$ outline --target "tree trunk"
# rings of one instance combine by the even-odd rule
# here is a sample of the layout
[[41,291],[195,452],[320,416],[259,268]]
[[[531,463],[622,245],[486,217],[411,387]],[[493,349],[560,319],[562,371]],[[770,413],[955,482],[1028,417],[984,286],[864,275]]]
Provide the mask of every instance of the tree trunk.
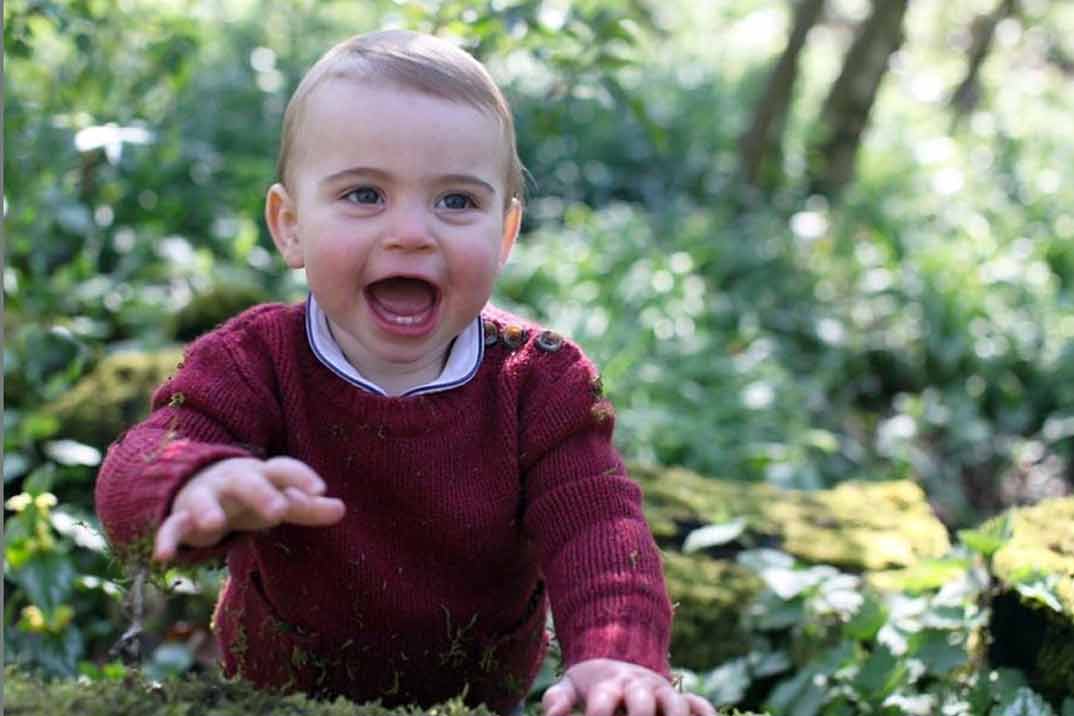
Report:
[[764,93],[756,106],[751,124],[740,140],[740,165],[744,180],[752,185],[773,187],[781,178],[782,137],[798,71],[798,61],[809,32],[817,22],[825,6],[825,0],[799,0],[795,8],[792,28],[787,45],[768,79]]
[[996,8],[989,14],[979,16],[974,20],[972,28],[972,42],[969,52],[967,71],[962,81],[949,99],[949,105],[953,111],[956,123],[976,107],[980,97],[979,72],[991,49],[996,28],[1000,21],[1014,13],[1017,8],[1017,0],[1001,0]]
[[809,150],[811,191],[831,196],[837,194],[853,178],[857,153],[880,83],[887,69],[890,56],[899,48],[904,39],[903,23],[909,0],[874,0],[871,14],[864,22],[847,54],[841,71],[822,107],[816,134]]

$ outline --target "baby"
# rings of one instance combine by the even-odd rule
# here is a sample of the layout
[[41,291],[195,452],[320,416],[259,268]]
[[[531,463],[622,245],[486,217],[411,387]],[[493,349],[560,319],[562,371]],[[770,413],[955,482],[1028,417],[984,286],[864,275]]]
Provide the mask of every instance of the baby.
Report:
[[268,190],[265,214],[270,232],[288,267],[305,269],[311,294],[302,304],[255,306],[192,343],[176,374],[154,393],[152,414],[110,447],[96,487],[97,511],[117,554],[132,556],[151,543],[155,560],[193,563],[226,556],[228,573],[213,619],[226,673],[271,688],[395,704],[432,704],[460,694],[504,714],[518,710],[538,672],[547,645],[546,614],[550,603],[567,671],[542,700],[547,716],[583,709],[587,716],[715,715],[710,703],[671,686],[667,656],[671,612],[656,547],[642,515],[640,494],[611,443],[614,416],[593,366],[573,343],[487,304],[520,229],[523,181],[510,107],[484,68],[463,50],[425,34],[389,31],[351,38],[328,51],[304,77],[286,109],[276,183]]

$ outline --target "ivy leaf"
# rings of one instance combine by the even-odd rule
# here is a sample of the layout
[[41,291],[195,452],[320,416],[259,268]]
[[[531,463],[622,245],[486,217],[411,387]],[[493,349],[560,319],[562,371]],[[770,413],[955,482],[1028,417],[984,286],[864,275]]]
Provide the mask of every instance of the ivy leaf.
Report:
[[888,617],[888,612],[885,606],[877,599],[871,595],[867,595],[862,605],[850,620],[846,622],[843,628],[844,635],[848,638],[863,642],[873,639],[884,625]]
[[1055,591],[1056,578],[1052,575],[1039,578],[1031,582],[1015,584],[1015,588],[1023,598],[1043,604],[1059,613],[1063,613],[1063,607]]
[[751,674],[756,678],[765,678],[786,671],[794,665],[789,654],[785,651],[766,652],[756,651],[750,653],[748,657],[750,665]]
[[829,567],[820,566],[809,569],[801,570],[782,568],[769,568],[761,570],[760,575],[770,590],[785,600],[793,599],[804,591],[835,575],[836,571]]
[[768,548],[760,548],[741,552],[736,557],[736,561],[739,565],[758,573],[768,568],[781,568],[788,569],[794,566],[795,561],[793,557],[787,553],[782,551]]
[[753,625],[760,631],[775,631],[789,628],[801,622],[805,616],[805,608],[804,601],[800,599],[785,601],[772,592],[764,592],[756,601],[750,612]]
[[717,706],[733,705],[742,701],[752,681],[746,656],[728,662],[709,672],[704,681],[702,690],[704,695]]
[[992,711],[992,716],[1054,716],[1054,712],[1047,702],[1037,693],[1026,687],[1020,687],[1008,703],[998,705]]
[[695,552],[710,547],[722,545],[733,541],[741,535],[747,526],[747,521],[741,517],[729,522],[718,524],[714,524],[691,531],[685,539],[682,549],[684,553]]
[[891,694],[903,678],[907,670],[906,663],[901,661],[885,647],[881,646],[876,648],[865,661],[854,680],[854,687],[871,701],[879,701]]
[[779,683],[772,692],[766,705],[766,709],[773,712],[790,716],[816,716],[819,712],[825,697],[825,693],[822,685],[825,681],[817,668],[813,667],[805,669],[794,676]]
[[938,676],[942,676],[963,665],[968,661],[968,655],[963,647],[958,644],[952,644],[949,640],[950,632],[936,629],[926,629],[912,636],[910,640],[911,653],[925,664],[927,673]]

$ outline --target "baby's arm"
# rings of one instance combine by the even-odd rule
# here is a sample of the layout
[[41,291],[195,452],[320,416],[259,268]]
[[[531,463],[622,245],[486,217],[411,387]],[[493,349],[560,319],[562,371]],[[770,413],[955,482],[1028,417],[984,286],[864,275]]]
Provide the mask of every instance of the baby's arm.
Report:
[[344,514],[344,504],[338,499],[322,497],[325,484],[312,469],[300,461],[285,456],[265,460],[237,457],[219,461],[202,470],[189,480],[177,494],[169,514],[156,533],[154,558],[161,561],[173,560],[180,545],[207,547],[214,545],[230,532],[266,529],[285,522],[309,526],[326,526],[338,522]]
[[545,692],[542,703],[545,716],[566,716],[577,707],[583,707],[586,716],[612,716],[622,708],[628,716],[653,716],[658,713],[664,716],[715,716],[715,710],[711,703],[696,694],[679,692],[661,675],[644,667],[627,662],[601,658],[581,662],[568,669],[562,678]]

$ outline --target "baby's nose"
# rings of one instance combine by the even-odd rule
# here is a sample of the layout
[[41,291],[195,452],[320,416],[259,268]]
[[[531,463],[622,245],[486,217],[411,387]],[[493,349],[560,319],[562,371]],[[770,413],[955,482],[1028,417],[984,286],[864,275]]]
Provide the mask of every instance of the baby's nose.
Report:
[[395,213],[388,227],[384,242],[385,248],[393,250],[404,250],[408,251],[423,250],[430,248],[433,244],[425,212],[414,209],[401,209]]

